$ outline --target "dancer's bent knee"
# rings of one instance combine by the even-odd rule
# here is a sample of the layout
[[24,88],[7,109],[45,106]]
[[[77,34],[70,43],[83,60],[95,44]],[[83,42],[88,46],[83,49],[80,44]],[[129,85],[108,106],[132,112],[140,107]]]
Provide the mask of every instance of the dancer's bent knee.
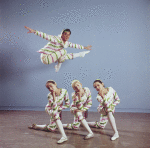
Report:
[[56,61],[52,56],[53,55],[47,54],[42,53],[41,56],[41,61],[42,63],[47,65],[52,63]]
[[50,53],[52,54],[47,54],[41,53],[41,61],[42,63],[47,65],[53,63],[57,61],[61,63],[65,60],[63,60],[60,58],[67,54],[67,51],[64,49],[61,50],[54,52]]

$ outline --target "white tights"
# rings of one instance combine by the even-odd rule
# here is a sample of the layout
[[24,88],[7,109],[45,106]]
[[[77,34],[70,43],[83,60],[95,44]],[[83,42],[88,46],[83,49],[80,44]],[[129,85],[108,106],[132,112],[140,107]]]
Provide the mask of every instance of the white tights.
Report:
[[[56,123],[60,132],[63,138],[64,136],[66,138],[67,137],[64,131],[64,129],[61,121],[60,120],[56,120]],[[35,124],[34,129],[43,130],[47,127],[46,123],[45,125],[36,125]]]

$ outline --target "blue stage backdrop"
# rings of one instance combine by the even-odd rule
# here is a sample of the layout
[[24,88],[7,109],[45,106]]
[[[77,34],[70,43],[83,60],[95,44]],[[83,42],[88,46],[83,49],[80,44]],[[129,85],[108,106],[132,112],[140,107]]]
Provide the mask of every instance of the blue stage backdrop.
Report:
[[[64,88],[68,90],[71,102],[72,102],[71,95],[73,91],[71,87],[71,82],[74,78],[80,80],[84,86],[89,87],[92,93],[93,104],[89,111],[97,111],[98,103],[96,99],[97,93],[93,86],[93,81],[99,78],[103,81],[106,87],[112,86],[117,92],[120,98],[121,102],[116,108],[116,112],[143,112],[150,113],[150,83],[149,79],[150,69],[149,59],[150,47],[150,0],[64,0],[0,0],[0,110],[44,110],[44,108],[47,103],[47,97],[48,91],[45,86],[46,81],[50,79],[55,80],[60,88]],[[59,72],[55,73],[54,64],[48,65],[43,64],[40,59],[40,53],[36,52],[49,42],[33,34],[27,34],[27,31],[24,26],[30,27],[36,30],[44,32],[50,35],[59,35],[64,28],[70,28],[72,32],[69,42],[76,43],[83,45],[83,46],[92,45],[92,51],[83,58],[77,58],[72,60],[68,60],[63,63]],[[67,48],[67,53],[77,53],[86,50]]]

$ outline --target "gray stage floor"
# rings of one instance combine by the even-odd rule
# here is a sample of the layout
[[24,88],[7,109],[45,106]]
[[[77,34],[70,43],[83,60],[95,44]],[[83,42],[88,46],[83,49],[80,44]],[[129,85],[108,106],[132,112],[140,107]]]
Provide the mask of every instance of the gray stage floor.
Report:
[[[109,122],[104,130],[92,128],[93,133],[94,131],[95,137],[85,141],[83,137],[87,135],[87,131],[82,127],[78,130],[65,130],[68,137],[68,141],[62,144],[57,145],[59,144],[55,143],[61,138],[61,136],[58,130],[55,133],[29,129],[27,127],[33,123],[42,124],[49,124],[49,116],[43,111],[0,111],[0,148],[58,148],[104,148],[144,148],[150,148],[150,114],[142,113],[115,113],[115,117],[117,126],[119,132],[120,138],[115,141],[110,141],[110,137],[114,134]],[[73,115],[69,112],[63,110],[62,117],[62,123],[71,123],[73,120]],[[99,114],[95,112],[89,112],[88,116],[87,121],[99,121]]]

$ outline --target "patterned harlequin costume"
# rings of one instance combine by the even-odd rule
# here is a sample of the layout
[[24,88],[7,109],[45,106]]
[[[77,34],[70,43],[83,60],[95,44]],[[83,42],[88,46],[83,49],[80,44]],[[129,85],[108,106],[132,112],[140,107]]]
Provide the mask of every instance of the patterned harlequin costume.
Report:
[[[60,119],[59,115],[62,110],[66,108],[69,108],[70,106],[70,102],[68,93],[66,89],[61,89],[61,92],[59,96],[56,96],[56,102],[57,103],[53,102],[53,97],[51,93],[48,94],[48,103],[45,108],[45,111],[51,116],[50,120],[50,124],[48,125],[47,126],[45,130],[54,131],[56,130],[56,120]],[[63,105],[63,103],[65,100],[65,105]]]
[[98,105],[97,109],[99,113],[104,112],[107,114],[101,114],[100,120],[99,122],[95,121],[97,122],[94,122],[93,126],[97,128],[105,128],[106,125],[108,121],[108,117],[107,116],[108,112],[110,112],[114,113],[115,111],[115,106],[120,103],[120,100],[115,90],[111,87],[108,88],[109,90],[105,96],[104,97],[103,99],[98,93],[97,98],[98,102],[100,102],[99,107]]
[[48,34],[35,30],[37,31],[33,34],[35,34],[49,41],[48,44],[38,51],[37,52],[41,53],[41,59],[42,63],[46,64],[50,64],[56,62],[57,60],[60,64],[61,63],[68,59],[73,59],[74,57],[73,58],[73,53],[71,53],[67,54],[67,51],[64,49],[62,48],[72,47],[70,48],[84,49],[84,46],[72,43],[68,41],[67,41],[64,43],[61,37],[62,36],[56,36],[48,35]]
[[79,101],[78,97],[74,91],[72,94],[72,99],[73,101],[70,107],[71,113],[75,114],[74,115],[74,122],[71,124],[67,124],[69,125],[65,128],[70,129],[78,129],[80,125],[80,121],[86,118],[84,117],[83,116],[81,112],[76,112],[77,109],[80,110],[86,111],[91,107],[92,103],[91,93],[89,89],[90,88],[84,87],[83,90],[84,88],[84,93],[81,97],[81,100]]

